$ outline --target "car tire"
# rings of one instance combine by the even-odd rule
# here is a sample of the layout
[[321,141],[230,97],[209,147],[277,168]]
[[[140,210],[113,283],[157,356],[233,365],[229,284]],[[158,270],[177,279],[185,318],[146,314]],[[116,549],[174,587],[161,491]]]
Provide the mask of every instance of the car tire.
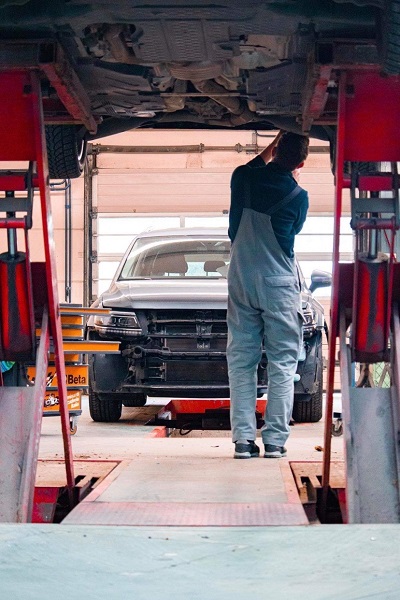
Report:
[[116,422],[120,419],[122,411],[122,403],[119,396],[113,398],[113,394],[106,395],[98,394],[89,388],[89,409],[92,420],[96,422]]
[[125,394],[121,395],[122,403],[125,407],[141,407],[145,406],[147,399],[147,398],[146,394],[142,393],[136,393],[134,394]]
[[378,47],[380,55],[380,60],[385,72],[390,75],[398,75],[400,72],[400,0],[385,0],[383,9],[380,11],[380,15],[378,20],[377,29],[379,37],[378,40]]
[[311,397],[309,401],[295,401],[293,408],[292,417],[295,422],[302,423],[316,422],[321,421],[323,409],[323,374],[322,369],[320,369],[318,389]]
[[48,157],[49,175],[51,179],[70,179],[79,177],[83,171],[86,155],[87,145],[85,139],[80,138],[78,134],[78,128],[72,125],[49,125],[45,127],[46,142]]

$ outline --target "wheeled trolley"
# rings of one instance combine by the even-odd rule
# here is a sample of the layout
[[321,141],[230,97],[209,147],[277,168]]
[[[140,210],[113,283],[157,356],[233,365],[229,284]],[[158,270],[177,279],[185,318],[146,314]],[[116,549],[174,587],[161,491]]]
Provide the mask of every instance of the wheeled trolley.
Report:
[[[77,344],[76,353],[64,354],[65,362],[65,375],[67,394],[67,400],[70,428],[71,435],[75,435],[77,431],[79,417],[82,413],[82,395],[88,391],[88,367],[85,363],[84,356]],[[50,356],[46,382],[46,391],[43,402],[43,417],[60,416],[59,403],[59,385],[54,360],[54,356]],[[84,338],[84,319],[82,314],[64,314],[63,309],[61,305],[61,321],[63,338],[63,342],[81,342]],[[33,365],[28,367],[27,373],[30,381],[35,381],[36,369]],[[76,305],[68,305],[69,310],[74,310],[78,313],[81,307]]]

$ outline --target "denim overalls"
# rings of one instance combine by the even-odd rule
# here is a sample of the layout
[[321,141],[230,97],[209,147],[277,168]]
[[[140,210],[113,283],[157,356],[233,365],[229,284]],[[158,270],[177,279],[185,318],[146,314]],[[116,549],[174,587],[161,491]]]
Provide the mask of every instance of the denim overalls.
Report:
[[254,211],[250,203],[250,183],[246,182],[245,203],[238,230],[232,248],[230,265],[228,273],[228,333],[227,356],[230,388],[232,440],[256,440],[256,424],[255,413],[257,389],[257,366],[261,359],[263,338],[268,361],[268,402],[265,417],[265,425],[261,431],[263,442],[283,447],[289,435],[289,423],[292,411],[294,394],[294,376],[296,372],[299,350],[302,339],[302,318],[299,280],[295,260],[287,256],[278,243],[271,224],[271,215],[291,201],[302,190],[299,186],[272,207],[267,214]]

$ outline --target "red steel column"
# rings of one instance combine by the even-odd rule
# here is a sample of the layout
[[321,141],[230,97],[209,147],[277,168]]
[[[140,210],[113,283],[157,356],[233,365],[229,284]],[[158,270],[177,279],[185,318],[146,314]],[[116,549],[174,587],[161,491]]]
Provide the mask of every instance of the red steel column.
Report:
[[40,82],[38,70],[22,70],[0,71],[0,135],[2,142],[0,149],[0,161],[34,161],[37,166],[38,184],[40,193],[48,300],[49,319],[54,348],[59,389],[60,409],[66,468],[67,483],[72,503],[72,489],[74,484],[73,456],[69,428],[69,415],[68,411],[61,323],[59,311],[56,266],[49,186],[49,179]]
[[37,72],[30,72],[30,79],[32,90],[33,124],[34,137],[37,160],[37,171],[40,194],[43,234],[44,242],[49,310],[50,329],[53,342],[57,375],[61,422],[66,468],[67,483],[70,494],[70,500],[72,504],[72,490],[74,483],[73,457],[70,433],[69,419],[62,334],[57,282],[56,263],[49,186],[49,179],[47,153],[45,140],[44,125],[40,85],[39,77]]

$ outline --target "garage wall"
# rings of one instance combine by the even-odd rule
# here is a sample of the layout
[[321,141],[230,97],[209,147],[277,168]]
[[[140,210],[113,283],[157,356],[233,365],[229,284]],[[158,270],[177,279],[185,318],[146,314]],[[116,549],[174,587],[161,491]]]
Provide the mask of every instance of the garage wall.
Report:
[[[71,208],[72,230],[72,272],[71,301],[78,304],[82,304],[83,298],[83,266],[84,254],[83,250],[84,232],[84,177],[71,182]],[[52,220],[54,235],[58,289],[60,302],[65,302],[65,280],[64,273],[65,251],[65,209],[66,199],[64,191],[51,191]],[[35,193],[33,205],[33,227],[29,234],[29,241],[31,261],[44,261],[44,250],[39,193]],[[2,163],[1,169],[27,169],[27,163],[17,162]],[[0,230],[0,253],[7,250],[7,235],[5,230]],[[24,235],[18,231],[18,250],[25,251]],[[63,182],[56,182],[63,187]],[[25,194],[16,193],[17,197]]]
[[[71,181],[71,217],[72,225],[71,258],[72,262],[71,269],[71,303],[83,304],[84,284],[83,268],[84,258],[84,181],[82,176],[80,179]],[[66,198],[63,191],[52,191],[51,196],[55,249],[56,253],[58,284],[60,302],[67,301],[65,294],[65,279],[64,275],[65,271],[65,210]],[[34,226],[32,234],[39,239],[42,234],[39,216],[40,213],[38,205],[36,209],[39,214],[34,220]],[[38,251],[35,245],[33,249],[34,255]]]

